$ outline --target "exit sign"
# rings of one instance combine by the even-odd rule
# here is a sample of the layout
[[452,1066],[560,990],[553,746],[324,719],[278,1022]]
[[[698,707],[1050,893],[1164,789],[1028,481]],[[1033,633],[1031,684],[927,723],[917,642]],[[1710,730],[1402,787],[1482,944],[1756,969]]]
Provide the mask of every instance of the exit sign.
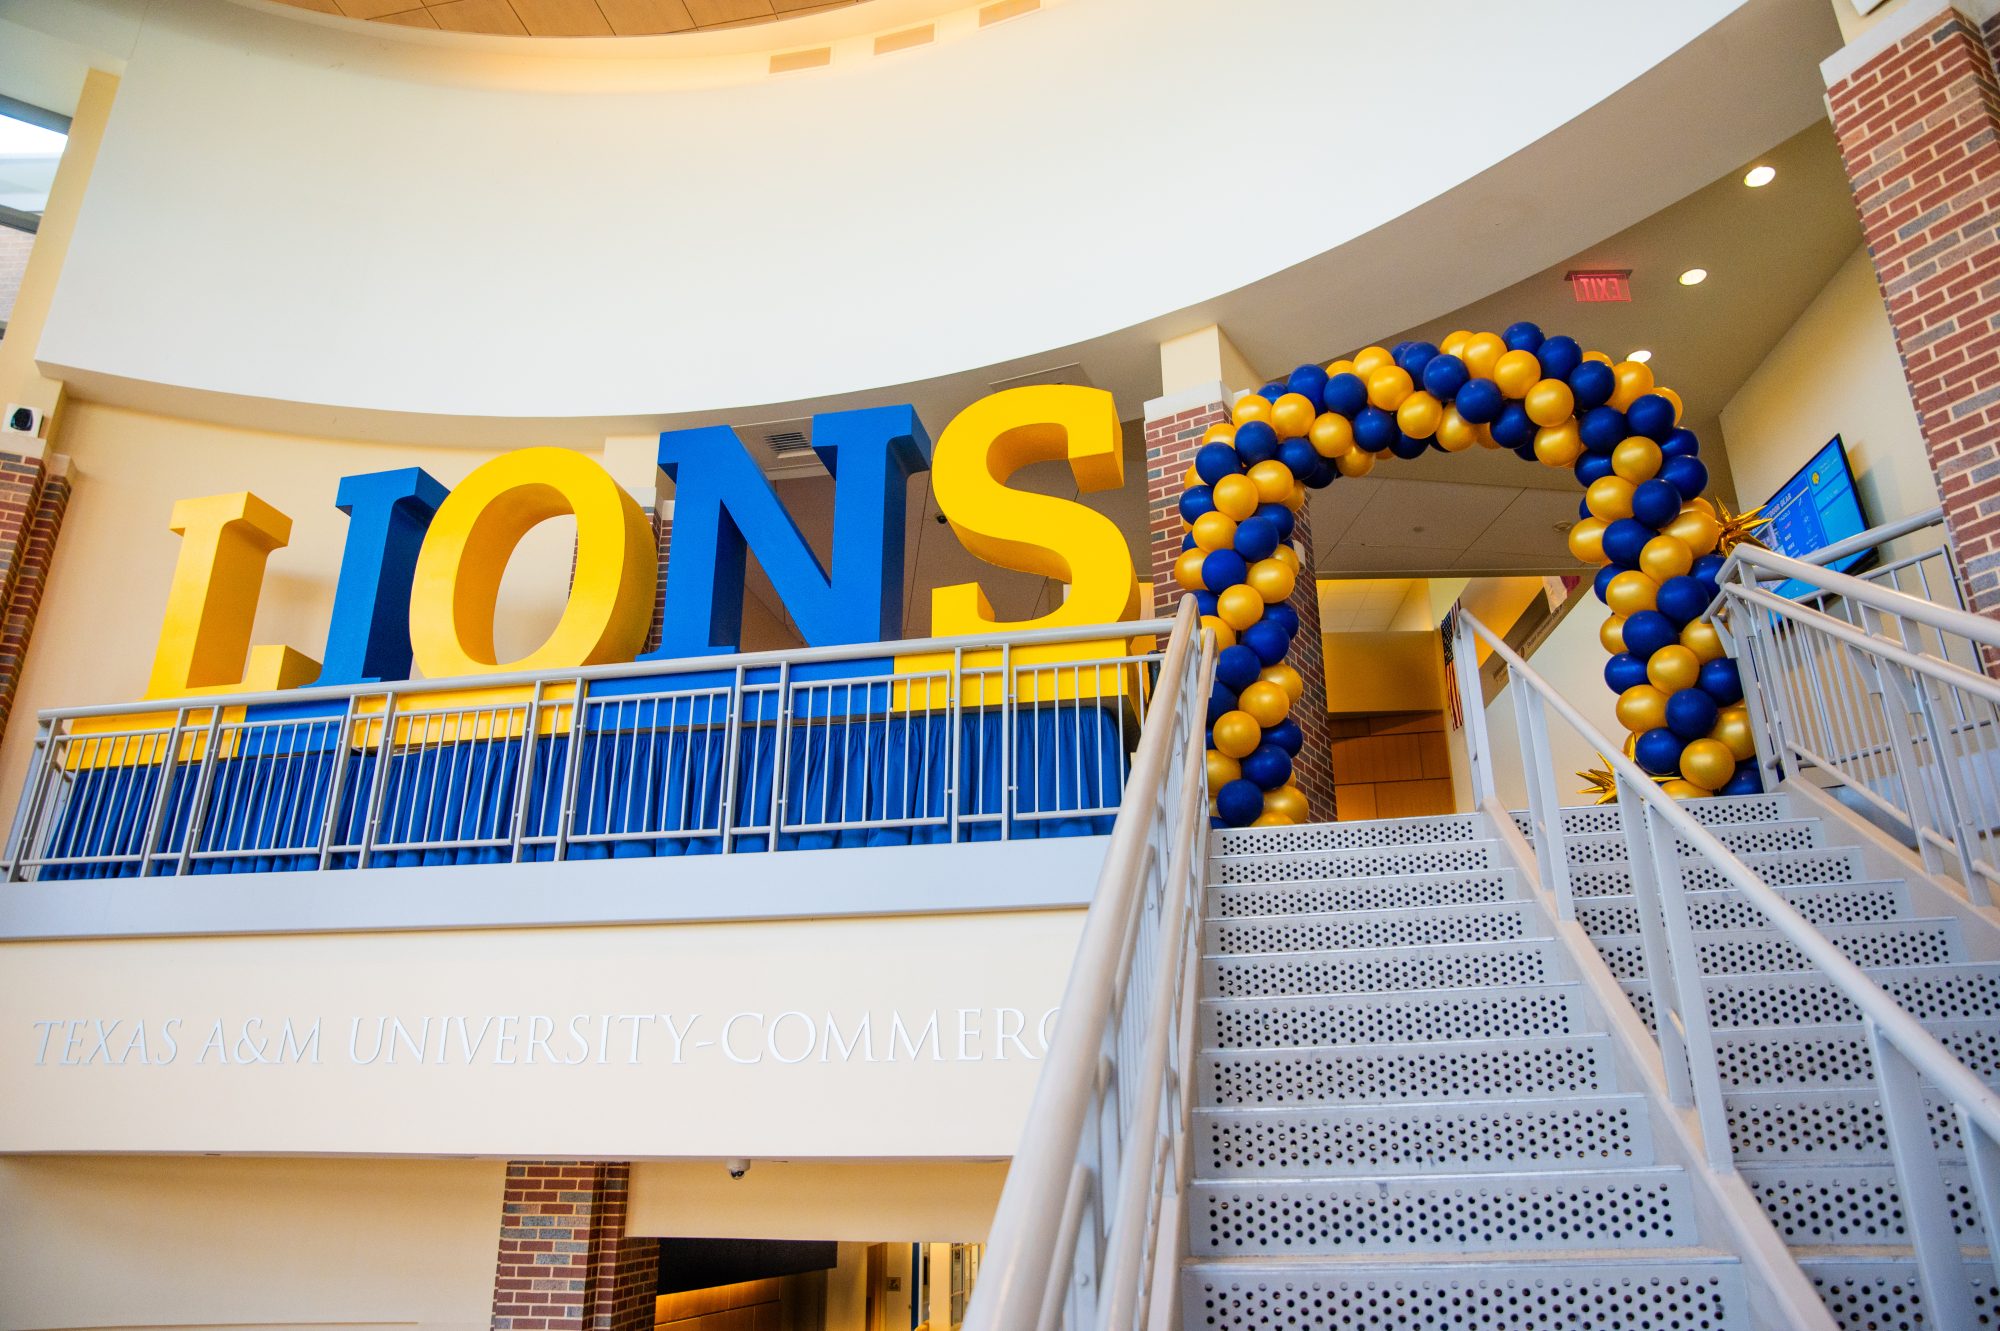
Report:
[[1565,280],[1571,284],[1575,300],[1579,303],[1626,302],[1631,301],[1630,270],[1575,270],[1565,274]]

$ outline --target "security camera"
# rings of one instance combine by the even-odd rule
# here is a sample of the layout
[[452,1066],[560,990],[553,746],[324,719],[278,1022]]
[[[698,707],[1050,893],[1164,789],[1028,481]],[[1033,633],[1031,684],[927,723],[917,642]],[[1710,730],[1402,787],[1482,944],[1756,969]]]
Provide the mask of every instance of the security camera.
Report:
[[751,1160],[742,1158],[731,1158],[724,1163],[731,1178],[740,1180],[747,1174],[751,1167]]

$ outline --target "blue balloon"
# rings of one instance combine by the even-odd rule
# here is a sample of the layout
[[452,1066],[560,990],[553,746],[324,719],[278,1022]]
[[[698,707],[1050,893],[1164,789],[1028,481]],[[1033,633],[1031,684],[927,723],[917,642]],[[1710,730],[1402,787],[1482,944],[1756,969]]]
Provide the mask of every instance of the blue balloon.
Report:
[[1246,581],[1248,569],[1246,561],[1233,550],[1218,550],[1208,554],[1202,562],[1201,568],[1203,584],[1208,590],[1218,593]]
[[1267,503],[1259,506],[1252,517],[1265,519],[1271,523],[1277,531],[1280,542],[1289,540],[1295,528],[1296,517],[1289,508],[1282,504]]
[[1526,321],[1521,321],[1507,326],[1502,335],[1502,340],[1509,350],[1523,350],[1533,353],[1539,351],[1545,340],[1542,331],[1536,324]]
[[1657,728],[1641,734],[1635,742],[1634,759],[1640,767],[1654,776],[1670,776],[1678,773],[1680,759],[1685,743],[1666,728]]
[[1584,414],[1580,423],[1579,434],[1586,448],[1593,452],[1608,453],[1628,435],[1626,416],[1614,408],[1600,405]]
[[1675,412],[1671,401],[1656,393],[1647,393],[1636,399],[1627,410],[1628,425],[1632,434],[1649,438],[1662,443],[1671,436],[1675,428]]
[[1657,534],[1655,530],[1632,518],[1620,518],[1607,525],[1602,542],[1603,552],[1612,562],[1635,568],[1645,544]]
[[1557,335],[1546,339],[1536,352],[1544,377],[1567,381],[1582,362],[1582,349],[1575,339],[1562,335]]
[[1329,377],[1325,369],[1316,364],[1305,364],[1296,368],[1287,379],[1288,391],[1303,395],[1316,405],[1321,403],[1323,393]]
[[1666,709],[1667,727],[1680,739],[1690,741],[1704,737],[1715,727],[1718,711],[1716,703],[1705,691],[1698,687],[1678,690],[1669,697]]
[[1611,366],[1598,361],[1582,361],[1569,378],[1577,411],[1581,413],[1600,406],[1609,401],[1616,389],[1616,377]]
[[1607,687],[1617,694],[1649,682],[1645,662],[1629,652],[1620,652],[1610,657],[1604,668],[1604,677]]
[[1591,512],[1587,498],[1579,500],[1578,509],[1578,516],[1579,520],[1594,516]]
[[1191,526],[1199,518],[1214,510],[1213,492],[1209,485],[1204,484],[1191,487],[1182,492],[1179,503],[1179,511],[1185,522]]
[[1239,693],[1257,680],[1263,665],[1255,650],[1239,642],[1222,649],[1216,657],[1215,682],[1233,693]]
[[1762,793],[1763,789],[1762,779],[1756,761],[1752,759],[1739,762],[1731,780],[1722,787],[1718,794],[1736,796]]
[[1287,391],[1286,386],[1278,383],[1273,382],[1265,385],[1258,390],[1258,395],[1273,403]]
[[1622,572],[1627,571],[1625,567],[1615,563],[1610,563],[1600,568],[1594,579],[1593,591],[1599,601],[1608,605],[1608,587],[1612,579]]
[[1353,430],[1356,445],[1366,451],[1379,453],[1391,447],[1401,434],[1395,414],[1370,405],[1363,408],[1354,420]]
[[1295,479],[1302,479],[1311,474],[1317,464],[1322,460],[1310,443],[1302,438],[1291,438],[1280,444],[1277,451],[1277,458],[1293,475]]
[[1639,611],[1629,616],[1625,622],[1623,634],[1626,650],[1646,661],[1662,647],[1679,642],[1679,630],[1665,615],[1655,611]]
[[1184,553],[1197,547],[1192,532],[1187,532],[1183,537],[1181,547],[1181,551]]
[[1276,456],[1279,446],[1279,438],[1275,429],[1266,421],[1250,421],[1237,428],[1234,439],[1234,448],[1243,469]]
[[1412,379],[1420,383],[1430,362],[1440,354],[1435,344],[1420,341],[1408,343],[1393,357],[1397,365],[1411,375]]
[[1531,441],[1513,447],[1510,451],[1523,460],[1533,462],[1538,460]]
[[1267,617],[1259,620],[1240,633],[1238,645],[1248,648],[1255,654],[1261,666],[1276,665],[1284,659],[1291,642],[1291,635]]
[[1329,377],[1320,399],[1325,410],[1351,418],[1355,417],[1367,404],[1367,390],[1364,381],[1357,375],[1349,371]]
[[1678,428],[1671,432],[1667,439],[1660,444],[1663,458],[1670,459],[1678,457],[1694,457],[1699,455],[1699,441],[1693,432],[1684,428]]
[[1323,489],[1341,476],[1333,459],[1320,457],[1315,460],[1313,468],[1303,477],[1303,483],[1307,488],[1315,490]]
[[1205,616],[1217,614],[1218,598],[1216,594],[1205,589],[1199,589],[1189,593],[1195,598],[1199,613]]
[[1451,402],[1457,394],[1469,381],[1470,375],[1463,361],[1457,356],[1441,354],[1428,361],[1423,370],[1421,383],[1424,389],[1442,402]]
[[1201,480],[1211,486],[1226,476],[1240,474],[1242,467],[1237,451],[1229,444],[1214,442],[1203,446],[1196,454],[1195,469]]
[[1221,717],[1229,712],[1237,709],[1238,699],[1237,694],[1217,682],[1212,688],[1206,716],[1206,724],[1212,727]]
[[1248,826],[1263,813],[1263,792],[1257,785],[1247,779],[1240,778],[1226,782],[1216,794],[1217,815],[1230,827]]
[[1265,741],[1276,746],[1291,756],[1296,757],[1303,745],[1303,732],[1295,721],[1287,717],[1275,726],[1265,729],[1262,736]]
[[1591,453],[1587,452],[1578,458],[1573,470],[1579,484],[1586,488],[1597,480],[1615,473],[1609,453]]
[[1517,450],[1525,446],[1531,446],[1538,429],[1528,415],[1524,404],[1517,401],[1506,402],[1491,426],[1491,434],[1495,441],[1504,447]]
[[1700,617],[1714,597],[1714,585],[1687,575],[1671,577],[1661,585],[1657,597],[1657,610],[1682,627],[1691,621]]
[[1267,558],[1276,550],[1280,540],[1276,525],[1267,519],[1253,515],[1237,526],[1234,538],[1234,549],[1246,562],[1251,563]]
[[1390,450],[1397,458],[1408,459],[1420,456],[1429,449],[1431,441],[1413,437],[1399,431],[1395,440],[1390,446]]
[[1653,528],[1662,528],[1679,514],[1683,503],[1681,494],[1669,481],[1656,477],[1640,483],[1635,489],[1632,498],[1633,519]]
[[1284,629],[1289,640],[1297,635],[1300,627],[1300,621],[1296,611],[1288,604],[1280,603],[1273,605],[1267,605],[1261,622],[1277,624]]
[[1734,660],[1725,657],[1709,661],[1702,665],[1698,678],[1698,688],[1719,706],[1727,706],[1743,700],[1743,692],[1738,666]]
[[1691,569],[1691,575],[1702,580],[1716,582],[1726,561],[1723,555],[1712,553],[1696,558]]
[[1683,499],[1691,500],[1701,495],[1707,487],[1709,479],[1707,468],[1697,457],[1676,457],[1665,462],[1658,477],[1673,485]]
[[1242,776],[1262,790],[1271,790],[1283,785],[1291,778],[1293,767],[1291,755],[1272,743],[1265,741],[1241,762]]
[[1499,416],[1505,403],[1505,398],[1498,386],[1490,380],[1474,379],[1465,384],[1456,397],[1454,404],[1463,420],[1475,425],[1489,423]]

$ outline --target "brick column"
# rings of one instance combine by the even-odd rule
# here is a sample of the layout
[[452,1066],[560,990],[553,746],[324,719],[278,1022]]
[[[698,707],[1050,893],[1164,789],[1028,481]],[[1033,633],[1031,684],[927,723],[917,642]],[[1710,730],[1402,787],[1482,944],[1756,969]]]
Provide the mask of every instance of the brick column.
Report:
[[[1186,473],[1209,425],[1230,419],[1221,383],[1216,383],[1148,402],[1145,423],[1146,473],[1149,514],[1149,578],[1153,591],[1153,614],[1168,615],[1177,607],[1182,590],[1173,578],[1173,566],[1180,553],[1185,527],[1178,508]],[[1295,782],[1308,798],[1313,821],[1334,821],[1335,802],[1324,682],[1323,644],[1313,570],[1315,566],[1309,510],[1298,513],[1292,541],[1300,548],[1301,574],[1290,604],[1300,618],[1301,630],[1287,659],[1305,679],[1305,694],[1293,712],[1306,741],[1295,764]]]
[[494,1331],[647,1331],[652,1327],[658,1259],[657,1240],[625,1235],[630,1165],[616,1162],[518,1161],[507,1165],[491,1322]]
[[657,581],[655,599],[651,620],[643,650],[649,653],[657,649],[662,638],[667,573],[673,516],[671,501],[664,501],[664,513],[657,513],[650,506],[645,511],[655,531],[657,554]]
[[53,552],[70,495],[67,457],[51,457],[34,502],[17,560],[13,562],[13,582],[0,606],[0,734],[4,731],[20,681],[28,646],[47,582]]
[[1829,108],[1943,504],[1949,543],[1959,563],[1970,607],[1986,615],[2000,614],[2000,89],[1991,55],[1977,25],[1953,8],[1922,16],[1898,41],[1856,63],[1839,55],[1828,62]]

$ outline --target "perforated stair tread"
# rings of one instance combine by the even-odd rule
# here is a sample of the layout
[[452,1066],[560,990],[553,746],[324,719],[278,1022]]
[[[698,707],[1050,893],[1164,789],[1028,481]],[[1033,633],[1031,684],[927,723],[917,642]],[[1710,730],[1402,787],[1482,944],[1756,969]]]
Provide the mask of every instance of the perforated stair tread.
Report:
[[[1748,974],[1718,974],[1704,977],[1712,1021],[1719,1027],[1771,1027],[1860,1021],[1860,1012],[1823,973],[1815,971],[1785,971]],[[2000,1013],[2000,963],[1957,962],[1941,964],[1864,968],[1869,977],[1919,1020],[1974,1018]],[[1643,977],[1620,982],[1630,998],[1635,996],[1643,1014],[1650,1002],[1651,981]]]
[[[1783,819],[1751,822],[1707,829],[1722,845],[1744,859],[1765,854],[1790,854],[1802,851],[1832,848],[1824,825],[1816,819]],[[1629,844],[1622,829],[1580,834],[1564,834],[1563,846],[1571,867],[1591,867],[1601,864],[1628,862]],[[1682,834],[1673,833],[1673,859],[1697,859],[1700,854],[1694,843]]]
[[[1848,884],[1783,887],[1772,889],[1810,921],[1818,925],[1880,922],[1909,917],[1911,908],[1907,885],[1899,881],[1872,881]],[[1726,888],[1687,893],[1691,924],[1699,932],[1769,927],[1767,915],[1742,889]],[[1637,898],[1628,893],[1580,899],[1576,908],[1577,923],[1592,936],[1635,933],[1639,926]]]
[[1583,1019],[1582,986],[1578,981],[1551,984],[1453,989],[1402,990],[1371,994],[1323,994],[1202,999],[1201,1039],[1205,1049],[1281,1048],[1321,1044],[1368,1045],[1576,1033]]
[[[1939,917],[1913,917],[1875,923],[1821,926],[1821,932],[1852,961],[1863,967],[1953,964],[1964,958],[1958,920]],[[1696,939],[1704,976],[1758,974],[1777,971],[1810,972],[1811,968],[1803,954],[1774,929],[1709,931]],[[1636,979],[1646,974],[1642,937],[1637,934],[1604,935],[1593,939],[1600,956],[1618,979]]]
[[[1812,1163],[1880,1163],[1889,1161],[1887,1132],[1876,1091],[1863,1088],[1729,1091],[1722,1096],[1730,1127],[1732,1151],[1739,1165],[1796,1161]],[[1964,1161],[1964,1148],[1951,1104],[1928,1087],[1923,1092],[1933,1151],[1943,1160]]]
[[1432,906],[1446,906],[1493,901],[1521,901],[1529,898],[1518,872],[1510,867],[1485,870],[1374,876],[1365,878],[1303,877],[1292,881],[1208,887],[1205,918],[1216,920],[1276,915]]
[[1506,867],[1507,859],[1493,840],[1482,840],[1428,845],[1301,852],[1236,854],[1211,852],[1209,879],[1211,886],[1222,887],[1258,883],[1287,883],[1311,880],[1363,881],[1378,878],[1428,874],[1481,872]]
[[1265,954],[1211,955],[1203,958],[1202,992],[1219,998],[1308,994],[1390,993],[1407,990],[1537,984],[1569,976],[1558,946],[1551,938],[1513,941]]
[[[1827,1253],[1861,1247],[1908,1246],[1910,1239],[1899,1183],[1892,1164],[1835,1161],[1743,1164],[1738,1172],[1783,1238],[1796,1248]],[[1985,1233],[1968,1166],[1953,1164],[1941,1168],[1949,1214],[1961,1239],[1968,1247],[1984,1245]]]
[[[1868,881],[1867,865],[1858,849],[1850,847],[1824,847],[1778,854],[1744,854],[1738,858],[1768,886],[1825,886]],[[1633,887],[1628,863],[1622,857],[1597,865],[1570,868],[1573,892],[1581,899],[1632,893]],[[1693,893],[1734,886],[1720,868],[1699,857],[1684,857],[1672,862],[1684,885]]]
[[[1717,1027],[1715,1033],[1725,1089],[1756,1089],[1760,1085],[1803,1089],[1810,1086],[1830,1088],[1863,1087],[1874,1084],[1872,1059],[1864,1025],[1844,1023],[1771,1027]],[[1992,1085],[2000,1085],[2000,1018],[1925,1020],[1923,1026],[1973,1073]],[[1766,1078],[1761,1084],[1746,1079],[1755,1072]]]
[[[1753,822],[1779,821],[1794,815],[1792,798],[1782,791],[1755,795],[1709,797],[1681,801],[1679,805],[1699,823],[1710,828]],[[1613,803],[1562,807],[1560,814],[1565,835],[1622,830],[1622,810]],[[1510,815],[1516,826],[1524,835],[1532,837],[1529,812],[1515,809]]]
[[1492,831],[1481,814],[1455,814],[1405,818],[1306,824],[1293,827],[1225,829],[1215,833],[1211,844],[1215,854],[1285,855],[1301,851],[1352,849],[1377,849],[1416,845],[1435,845],[1492,838]]
[[1204,1051],[1199,1060],[1198,1102],[1208,1106],[1338,1104],[1490,1099],[1507,1100],[1570,1096],[1616,1088],[1615,1063],[1608,1034],[1576,1034],[1556,1037],[1267,1049]]
[[[1926,1306],[1916,1278],[1914,1259],[1890,1260],[1872,1257],[1801,1255],[1799,1264],[1839,1323],[1856,1331],[1940,1331]],[[1966,1260],[1964,1267],[1979,1327],[2000,1325],[2000,1284],[1996,1284],[1993,1265],[1984,1259]]]
[[1346,950],[1365,947],[1403,947],[1447,943],[1512,940],[1533,936],[1548,937],[1538,906],[1526,901],[1502,901],[1449,906],[1429,906],[1230,918],[1209,921],[1203,925],[1203,946],[1207,955]]

